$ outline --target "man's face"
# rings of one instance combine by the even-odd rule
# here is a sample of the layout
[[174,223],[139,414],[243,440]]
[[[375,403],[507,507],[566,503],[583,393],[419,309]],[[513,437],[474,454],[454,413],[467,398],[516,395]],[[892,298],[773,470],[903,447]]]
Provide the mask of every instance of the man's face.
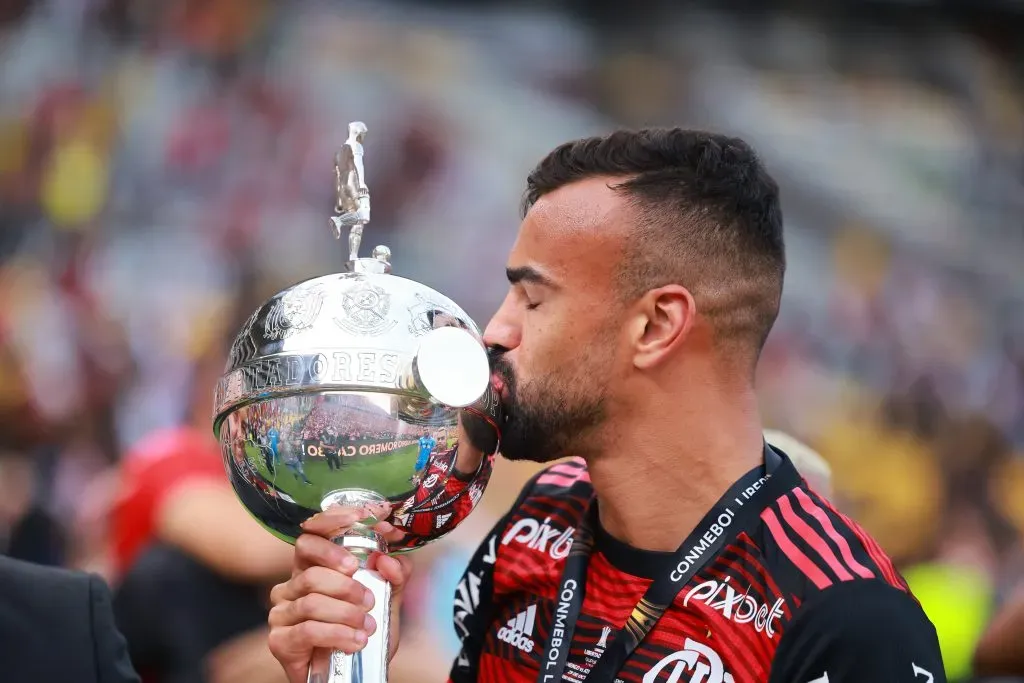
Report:
[[509,293],[485,330],[484,339],[495,354],[493,381],[503,403],[506,421],[502,428],[501,452],[507,459],[543,462],[587,452],[599,442],[599,427],[606,421],[608,388],[620,372],[618,314],[622,305],[613,287],[613,277],[623,243],[621,226],[622,200],[607,187],[609,179],[592,179],[568,185],[541,198],[525,217],[508,261]]

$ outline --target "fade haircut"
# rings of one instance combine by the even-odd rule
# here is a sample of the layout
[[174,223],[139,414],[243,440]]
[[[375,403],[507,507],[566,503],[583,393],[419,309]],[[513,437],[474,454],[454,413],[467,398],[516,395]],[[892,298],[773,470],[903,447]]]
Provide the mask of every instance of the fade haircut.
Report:
[[753,350],[755,363],[778,314],[785,270],[784,242],[778,185],[763,166],[753,149],[743,140],[713,133],[675,128],[615,132],[607,136],[582,139],[561,145],[544,158],[528,177],[523,214],[543,195],[574,182],[595,177],[617,178],[609,187],[627,199],[633,221],[623,255],[614,272],[623,300],[631,301],[651,289],[673,283],[685,286],[694,295],[699,313],[711,322],[717,341],[742,344]]

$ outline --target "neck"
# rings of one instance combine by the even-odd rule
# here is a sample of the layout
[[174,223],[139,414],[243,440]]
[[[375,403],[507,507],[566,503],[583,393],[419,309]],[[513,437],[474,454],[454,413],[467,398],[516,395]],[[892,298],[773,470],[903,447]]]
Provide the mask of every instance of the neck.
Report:
[[587,459],[590,477],[598,499],[601,526],[613,537],[638,549],[656,551],[675,551],[686,537],[734,482],[763,461],[763,432],[755,397],[752,391],[738,400],[735,394],[718,404],[703,394],[698,405],[662,402],[675,408],[639,412],[615,428],[614,443]]

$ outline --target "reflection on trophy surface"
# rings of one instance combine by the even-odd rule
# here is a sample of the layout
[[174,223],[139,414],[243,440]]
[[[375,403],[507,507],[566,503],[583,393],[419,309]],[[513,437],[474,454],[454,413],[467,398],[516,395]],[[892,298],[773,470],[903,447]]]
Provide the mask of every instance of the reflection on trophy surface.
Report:
[[[453,301],[425,286],[390,274],[390,250],[378,246],[370,259],[357,257],[363,229],[369,218],[369,197],[362,162],[365,125],[353,122],[343,150],[336,156],[337,214],[331,220],[337,238],[348,228],[350,257],[343,272],[304,281],[274,296],[252,314],[232,344],[228,366],[216,389],[214,429],[221,444],[226,470],[242,503],[266,529],[293,543],[306,519],[336,504],[353,508],[363,522],[343,531],[335,541],[360,556],[364,564],[355,577],[374,592],[377,599],[372,615],[380,626],[359,654],[325,653],[311,666],[310,681],[385,682],[390,586],[364,563],[372,552],[406,552],[446,535],[471,513],[488,483],[500,436],[499,401],[490,386],[490,368],[478,327]],[[387,543],[370,527],[386,518],[403,536]]]

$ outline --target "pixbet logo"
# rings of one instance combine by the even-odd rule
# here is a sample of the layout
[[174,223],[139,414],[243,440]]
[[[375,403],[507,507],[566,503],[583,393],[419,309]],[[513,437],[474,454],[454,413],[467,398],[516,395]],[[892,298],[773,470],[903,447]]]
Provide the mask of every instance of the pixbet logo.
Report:
[[502,538],[502,545],[507,545],[513,542],[525,544],[528,548],[546,552],[554,559],[558,560],[567,557],[571,547],[574,528],[570,527],[564,530],[549,525],[550,517],[540,522],[532,518],[525,518],[518,521],[509,528]]
[[684,608],[692,601],[706,604],[711,609],[720,613],[727,619],[739,624],[753,623],[755,630],[760,633],[764,633],[770,638],[774,637],[776,624],[784,615],[785,601],[779,597],[772,606],[759,603],[753,595],[737,592],[729,582],[731,577],[726,577],[722,582],[711,580],[703,582],[688,591],[683,600]]
[[[725,671],[721,658],[714,650],[703,644],[687,638],[684,644],[684,649],[676,652],[660,660],[642,679],[642,683],[734,683],[733,677]],[[668,672],[668,678],[660,677],[664,672]]]

